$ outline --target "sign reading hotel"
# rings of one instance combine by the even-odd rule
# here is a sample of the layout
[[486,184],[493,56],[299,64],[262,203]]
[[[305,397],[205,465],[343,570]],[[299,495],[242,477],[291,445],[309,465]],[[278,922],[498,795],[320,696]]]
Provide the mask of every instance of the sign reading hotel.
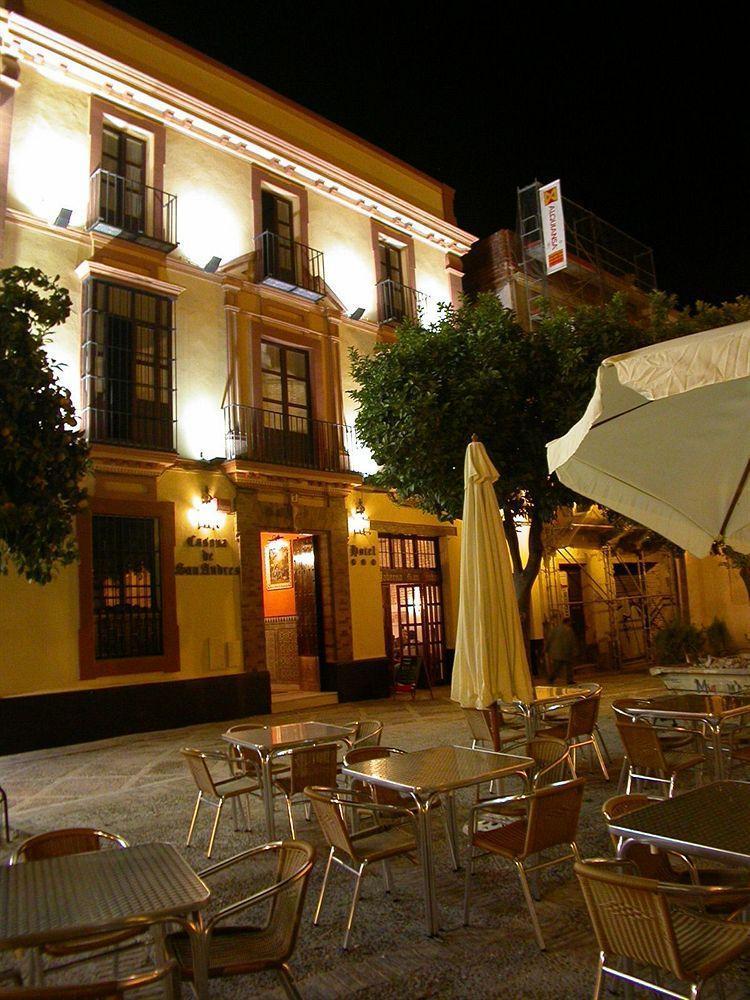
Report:
[[564,219],[560,181],[556,180],[539,189],[539,195],[544,243],[546,274],[552,274],[567,267],[567,259]]

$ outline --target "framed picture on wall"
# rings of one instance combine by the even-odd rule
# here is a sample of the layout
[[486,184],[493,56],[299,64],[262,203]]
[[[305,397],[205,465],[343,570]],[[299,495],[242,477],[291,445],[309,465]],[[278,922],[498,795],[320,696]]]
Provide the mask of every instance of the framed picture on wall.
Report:
[[278,538],[267,543],[265,547],[265,563],[266,585],[269,590],[290,589],[293,585],[291,544],[288,539]]

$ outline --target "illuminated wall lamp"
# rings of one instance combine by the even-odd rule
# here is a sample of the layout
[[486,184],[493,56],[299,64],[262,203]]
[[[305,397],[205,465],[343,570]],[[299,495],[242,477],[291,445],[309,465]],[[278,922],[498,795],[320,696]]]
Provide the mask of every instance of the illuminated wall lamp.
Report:
[[349,531],[351,535],[367,535],[370,531],[370,519],[366,512],[362,499],[359,498],[355,507],[349,516]]
[[223,526],[225,518],[225,514],[219,510],[217,498],[211,495],[205,486],[203,492],[200,502],[195,505],[191,512],[191,520],[196,529],[218,530]]

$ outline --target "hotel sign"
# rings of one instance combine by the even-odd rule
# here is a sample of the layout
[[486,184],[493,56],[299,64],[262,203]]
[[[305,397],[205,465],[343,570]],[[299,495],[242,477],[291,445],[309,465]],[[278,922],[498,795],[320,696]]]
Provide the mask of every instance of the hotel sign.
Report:
[[546,273],[552,274],[567,267],[567,255],[565,237],[565,229],[560,181],[556,180],[544,186],[539,189],[539,196],[543,235]]

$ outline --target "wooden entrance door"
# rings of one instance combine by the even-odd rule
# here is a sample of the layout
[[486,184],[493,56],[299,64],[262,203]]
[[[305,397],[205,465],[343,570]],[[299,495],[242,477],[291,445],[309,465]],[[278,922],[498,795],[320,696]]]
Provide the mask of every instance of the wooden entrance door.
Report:
[[300,661],[300,676],[301,686],[305,689],[320,689],[320,666],[322,662],[324,646],[320,607],[319,589],[316,571],[316,539],[311,535],[292,540],[292,548],[294,568],[294,586],[297,621],[297,638]]

